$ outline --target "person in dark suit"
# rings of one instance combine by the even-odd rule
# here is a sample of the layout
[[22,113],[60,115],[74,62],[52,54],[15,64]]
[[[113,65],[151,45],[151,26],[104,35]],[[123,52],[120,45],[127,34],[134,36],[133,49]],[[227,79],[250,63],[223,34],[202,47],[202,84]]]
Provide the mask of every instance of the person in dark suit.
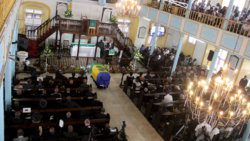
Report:
[[99,44],[98,42],[98,48],[99,46],[101,50],[100,55],[101,59],[104,55],[104,45],[105,47],[103,40],[100,40]]
[[246,87],[248,83],[248,80],[246,75],[240,80],[239,85],[239,87],[243,89],[243,91]]
[[132,71],[128,77],[127,75],[126,83],[127,81],[127,86],[130,87],[134,86],[133,85],[134,77]]
[[73,79],[69,79],[68,82],[67,87],[70,88],[76,88],[76,86]]
[[59,92],[59,88],[57,86],[54,90],[54,92],[50,94],[50,96],[55,97],[61,97],[61,93]]
[[45,136],[46,141],[54,141],[58,139],[58,135],[55,130],[55,127],[50,127],[48,132]]
[[91,124],[89,119],[85,119],[84,124],[85,125],[81,127],[80,133],[83,135],[87,135],[88,136],[90,134],[91,130]]
[[78,136],[78,133],[74,131],[74,129],[72,125],[68,125],[67,128],[67,132],[64,132],[64,136],[69,139],[74,138]]

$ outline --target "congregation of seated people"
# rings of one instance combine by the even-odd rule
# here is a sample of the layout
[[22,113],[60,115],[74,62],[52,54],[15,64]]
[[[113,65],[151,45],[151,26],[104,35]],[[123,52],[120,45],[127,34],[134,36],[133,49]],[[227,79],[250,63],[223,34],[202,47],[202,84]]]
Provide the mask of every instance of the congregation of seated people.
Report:
[[94,129],[97,134],[103,134],[103,137],[107,136],[110,138],[115,136],[115,133],[111,133],[109,125],[110,115],[106,113],[102,102],[98,100],[96,93],[92,91],[92,86],[87,83],[87,76],[82,76],[76,77],[74,73],[72,73],[72,77],[68,78],[64,76],[61,72],[57,72],[55,78],[48,76],[44,78],[39,77],[15,80],[15,84],[13,91],[12,105],[6,113],[6,139],[16,141],[27,141],[29,140],[40,141],[88,141]]
[[[185,108],[183,107],[185,98],[184,93],[186,83],[200,79],[205,79],[207,73],[205,69],[200,66],[196,65],[196,59],[189,56],[185,56],[182,52],[175,72],[171,76],[171,67],[173,63],[176,51],[173,49],[164,48],[156,50],[151,57],[159,58],[160,55],[166,58],[160,63],[163,64],[163,62],[168,69],[164,69],[163,67],[159,67],[158,71],[153,71],[155,66],[151,66],[147,69],[152,70],[145,73],[140,72],[136,73],[131,72],[125,75],[124,85],[123,90],[130,98],[138,108],[144,115],[152,124],[155,128],[161,134],[165,140],[169,140],[179,129],[183,124],[185,120]],[[148,49],[143,47],[141,51],[142,52]],[[157,61],[155,60],[153,64]]]

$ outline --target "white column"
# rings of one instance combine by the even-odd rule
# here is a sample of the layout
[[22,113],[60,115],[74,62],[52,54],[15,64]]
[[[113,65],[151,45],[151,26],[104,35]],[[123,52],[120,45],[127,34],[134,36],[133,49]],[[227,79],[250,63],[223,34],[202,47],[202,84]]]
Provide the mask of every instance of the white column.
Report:
[[234,0],[230,0],[226,13],[226,14],[224,18],[225,20],[223,25],[223,29],[227,29],[228,24],[228,20],[229,20],[232,14],[233,10],[233,8]]
[[192,4],[194,0],[189,0],[188,3],[186,12],[185,17],[188,18],[189,18],[190,12],[192,8]]
[[5,126],[4,121],[4,102],[3,93],[4,95],[3,88],[3,83],[1,83],[2,85],[0,87],[0,117],[1,115],[0,122],[0,141],[4,141],[4,124]]
[[160,5],[159,10],[163,10],[164,9],[164,5],[165,1],[164,0],[160,0]]
[[249,141],[250,129],[250,119],[247,124],[247,126],[245,130],[242,138],[241,141]]
[[12,80],[12,75],[11,77],[12,69],[11,60],[9,59],[8,58],[6,66],[5,79],[4,83],[5,83],[4,91],[5,93],[5,109],[8,110],[6,109],[10,108],[11,104],[12,92],[11,88]]
[[184,39],[184,33],[181,33],[181,35],[180,39],[176,53],[174,60],[173,67],[172,65],[171,75],[175,72],[178,62],[180,54],[182,50]]
[[152,55],[156,47],[157,38],[158,28],[159,27],[156,23],[155,27],[155,29],[156,27],[155,32],[152,36],[150,43],[150,55]]

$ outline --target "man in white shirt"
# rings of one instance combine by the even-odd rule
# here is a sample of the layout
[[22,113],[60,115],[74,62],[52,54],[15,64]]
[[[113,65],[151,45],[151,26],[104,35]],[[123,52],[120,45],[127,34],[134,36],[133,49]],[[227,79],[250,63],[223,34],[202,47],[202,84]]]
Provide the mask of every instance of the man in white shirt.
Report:
[[18,129],[17,132],[17,138],[14,138],[13,141],[28,141],[28,137],[24,137],[24,133],[22,129]]
[[162,103],[164,104],[168,111],[173,112],[173,96],[168,93],[168,94],[165,95],[163,100]]

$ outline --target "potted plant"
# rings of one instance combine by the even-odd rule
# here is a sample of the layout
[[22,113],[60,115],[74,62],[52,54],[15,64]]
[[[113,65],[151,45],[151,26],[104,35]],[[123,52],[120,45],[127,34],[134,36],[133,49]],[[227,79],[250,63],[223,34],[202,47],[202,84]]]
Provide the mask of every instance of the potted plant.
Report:
[[64,16],[68,18],[72,17],[73,15],[71,10],[69,9],[68,8],[65,12]]
[[112,24],[117,24],[118,22],[117,17],[115,16],[111,16],[109,20]]
[[46,46],[42,52],[40,56],[41,58],[45,58],[45,72],[47,72],[48,62],[47,64],[48,60],[48,57],[50,57],[54,54],[53,53],[49,46]]

